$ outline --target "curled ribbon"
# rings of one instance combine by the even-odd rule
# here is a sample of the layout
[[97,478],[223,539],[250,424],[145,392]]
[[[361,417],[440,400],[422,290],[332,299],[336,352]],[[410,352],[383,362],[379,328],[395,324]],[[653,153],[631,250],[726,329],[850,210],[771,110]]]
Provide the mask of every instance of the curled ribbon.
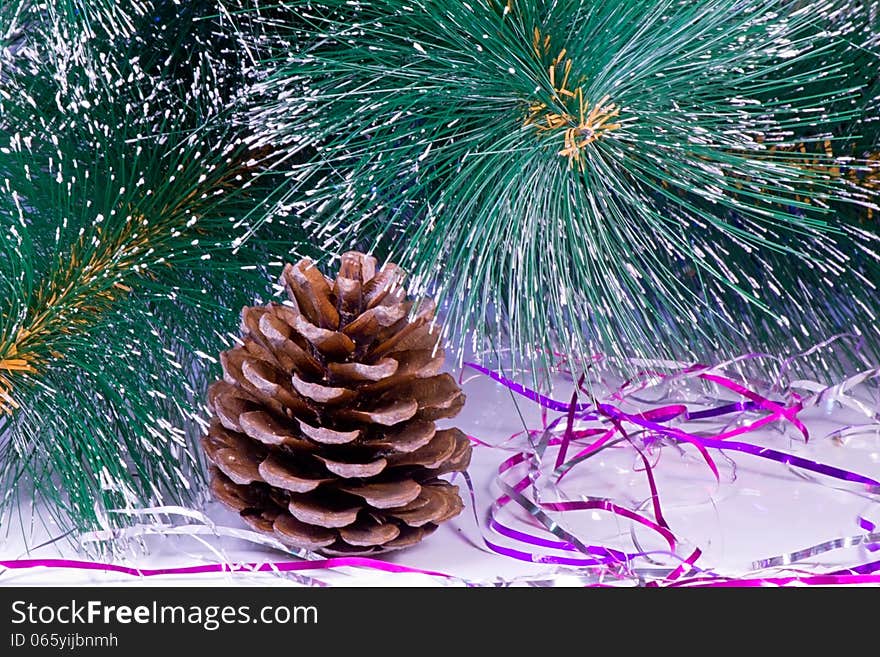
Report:
[[[622,427],[627,423],[642,430],[642,442],[648,447],[661,441],[690,444],[697,449],[717,480],[720,475],[708,450],[737,452],[832,478],[865,486],[867,494],[873,495],[880,491],[880,482],[869,476],[771,448],[731,438],[747,435],[763,427],[780,421],[789,424],[799,432],[806,444],[810,433],[798,415],[809,405],[818,403],[829,390],[820,386],[807,401],[791,389],[787,392],[791,402],[776,401],[719,372],[717,367],[691,366],[673,374],[664,374],[653,370],[645,372],[642,386],[629,381],[608,396],[618,402],[627,400],[626,387],[643,390],[648,376],[660,382],[676,377],[693,376],[744,397],[743,401],[720,403],[708,409],[693,410],[684,404],[672,404],[636,413],[626,413],[620,406],[597,401],[577,402],[577,390],[583,388],[581,379],[570,403],[556,400],[477,363],[464,363],[466,367],[485,375],[515,393],[538,404],[543,410],[564,413],[566,421],[563,435],[545,439],[544,447],[560,446],[554,468],[557,483],[578,464],[602,450],[626,439],[640,456],[650,488],[654,519],[605,499],[569,500],[536,503],[524,494],[543,473],[539,463],[537,478],[533,471],[512,485],[506,483],[503,476],[515,466],[535,460],[535,454],[524,451],[506,459],[499,467],[497,483],[504,493],[489,510],[488,528],[527,547],[527,551],[504,547],[484,538],[487,547],[493,551],[527,561],[575,566],[616,566],[619,573],[631,576],[636,574],[635,561],[652,553],[641,551],[627,553],[604,546],[587,545],[563,529],[558,520],[542,515],[542,511],[565,512],[588,510],[602,510],[651,529],[667,542],[669,554],[680,562],[661,579],[665,585],[690,585],[698,580],[681,580],[683,574],[701,570],[694,565],[703,554],[698,547],[685,559],[676,554],[677,540],[662,515],[656,483],[648,460]],[[787,555],[761,561],[763,568],[780,563],[793,564],[808,557],[842,547],[864,544],[871,552],[880,548],[876,538],[870,539],[838,539]],[[693,433],[670,423],[676,421],[683,423],[732,415],[737,417],[756,412],[766,413],[737,427],[709,436]],[[867,573],[861,567],[832,575],[759,579],[767,585],[785,585],[792,582],[809,583],[863,583],[875,572]],[[499,519],[499,512],[512,501],[535,520],[541,529],[566,540],[553,540],[513,528]],[[834,387],[838,392],[848,390],[877,374],[877,369],[859,374]],[[584,558],[562,557],[535,553],[534,547],[564,552],[582,552]],[[704,574],[699,580],[699,586],[729,582],[728,578]],[[574,429],[575,420],[611,424],[606,428]],[[571,458],[567,458],[568,449],[586,439],[592,440]],[[544,433],[553,432],[561,423],[562,417],[545,424]],[[838,336],[806,352],[807,356],[843,336]],[[860,518],[860,526],[870,533],[874,524]],[[791,367],[793,358],[783,362],[783,370]],[[862,404],[847,404],[863,411]],[[762,356],[753,354],[741,358],[757,358]]]

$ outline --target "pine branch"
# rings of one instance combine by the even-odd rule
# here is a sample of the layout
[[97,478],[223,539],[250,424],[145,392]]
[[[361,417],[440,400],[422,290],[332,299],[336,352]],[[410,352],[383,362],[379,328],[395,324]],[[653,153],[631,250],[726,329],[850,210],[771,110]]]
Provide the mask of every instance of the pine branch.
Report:
[[877,66],[865,66],[864,35],[876,15],[837,0],[806,3],[785,0],[663,1],[629,0],[614,2],[517,0],[468,3],[420,0],[403,6],[390,0],[289,2],[288,34],[258,91],[276,94],[252,114],[256,143],[285,144],[287,155],[289,181],[276,205],[307,218],[315,240],[332,251],[371,245],[392,254],[411,274],[415,292],[437,291],[447,304],[447,327],[461,339],[508,336],[514,356],[540,376],[554,351],[563,351],[581,368],[597,353],[623,357],[719,359],[757,348],[786,353],[844,330],[864,335],[876,355],[880,342],[875,316],[880,306],[864,282],[878,279],[876,231],[858,228],[877,207],[876,188],[865,183],[873,170],[857,127],[866,123]]
[[[0,472],[8,513],[22,493],[30,490],[49,502],[48,511],[61,527],[83,529],[124,524],[126,517],[106,513],[115,508],[187,501],[200,490],[201,467],[190,446],[198,431],[204,386],[228,328],[235,327],[239,308],[268,292],[266,262],[280,262],[297,237],[297,227],[277,220],[243,249],[237,236],[249,230],[246,216],[277,183],[259,164],[260,155],[242,143],[239,97],[246,80],[235,49],[236,34],[208,17],[215,3],[71,2],[44,5],[19,4],[18,13],[25,18],[27,57],[19,60],[0,87],[0,223],[0,284],[4,289],[0,327],[0,400],[5,419],[0,446]],[[0,15],[9,21],[10,5]]]

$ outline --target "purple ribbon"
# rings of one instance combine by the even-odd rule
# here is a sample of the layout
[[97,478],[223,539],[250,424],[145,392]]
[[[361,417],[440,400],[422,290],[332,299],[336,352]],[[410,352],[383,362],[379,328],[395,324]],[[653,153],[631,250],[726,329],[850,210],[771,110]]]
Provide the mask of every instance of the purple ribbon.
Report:
[[[499,482],[508,493],[498,498],[490,512],[489,527],[499,534],[532,546],[564,551],[579,551],[599,558],[576,559],[535,554],[486,542],[493,551],[527,561],[573,565],[599,565],[610,557],[623,565],[647,553],[629,554],[597,546],[584,546],[578,541],[555,541],[511,528],[497,520],[496,512],[513,500],[534,517],[543,509],[562,512],[593,509],[607,511],[646,526],[664,537],[674,555],[676,539],[663,517],[653,473],[646,457],[625,432],[622,423],[630,423],[659,435],[691,444],[699,450],[717,478],[719,473],[707,450],[736,451],[843,480],[880,488],[880,482],[860,474],[766,447],[728,439],[734,436],[751,432],[771,422],[782,420],[789,422],[808,440],[808,431],[797,415],[804,408],[795,394],[795,403],[788,405],[770,400],[728,378],[707,372],[702,365],[689,368],[680,374],[691,374],[742,395],[748,400],[720,405],[714,408],[692,412],[686,406],[678,404],[632,414],[610,404],[577,403],[577,387],[570,403],[552,399],[475,363],[464,365],[482,373],[516,393],[537,403],[544,409],[565,413],[566,424],[563,436],[541,442],[545,446],[560,445],[555,471],[561,477],[577,463],[595,453],[619,433],[631,443],[641,457],[649,484],[656,521],[606,500],[568,501],[533,503],[521,494],[533,481],[528,475],[512,486]],[[712,437],[700,436],[665,424],[677,418],[690,421],[760,410],[768,411],[768,415],[748,424]],[[855,570],[830,575],[742,580],[747,585],[784,585],[788,583],[854,583]],[[699,578],[676,582],[686,571],[700,570],[693,565],[703,552],[698,548],[665,578],[668,585],[728,585],[723,578]],[[614,428],[574,431],[573,420],[609,420]],[[534,459],[534,455],[521,452],[503,461],[498,469],[499,477],[518,464]],[[577,440],[602,434],[569,461],[564,461],[570,446]],[[563,418],[558,418],[548,425],[545,418],[545,434],[557,426]],[[559,528],[544,520],[545,528],[559,535]],[[611,398],[626,400],[621,390]],[[863,529],[874,524],[859,519]],[[861,566],[857,577],[868,576]],[[648,445],[652,440],[650,432],[645,440]]]
[[192,574],[260,572],[290,572],[327,569],[342,567],[356,567],[394,573],[413,573],[445,578],[453,578],[453,576],[439,572],[415,568],[364,557],[340,557],[311,561],[289,561],[250,563],[217,563],[157,569],[143,569],[113,564],[78,560],[48,559],[0,560],[0,567],[15,570],[43,567],[58,569],[103,571],[145,577]]

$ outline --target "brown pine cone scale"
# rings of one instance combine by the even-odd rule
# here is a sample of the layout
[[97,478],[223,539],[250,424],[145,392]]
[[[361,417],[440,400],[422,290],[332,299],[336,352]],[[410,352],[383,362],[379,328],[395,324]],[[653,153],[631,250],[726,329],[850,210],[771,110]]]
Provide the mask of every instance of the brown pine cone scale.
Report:
[[451,375],[440,373],[444,360],[432,303],[409,300],[402,287],[403,272],[391,263],[378,270],[375,258],[351,251],[343,255],[337,279],[329,281],[308,259],[285,267],[282,277],[289,301],[243,308],[240,343],[220,356],[224,377],[209,388],[208,405],[213,417],[201,443],[212,466],[212,492],[217,499],[237,512],[255,530],[273,535],[288,546],[336,554],[364,554],[414,545],[464,508],[457,487],[442,479],[442,475],[467,469],[471,454],[470,440],[458,429],[437,429],[435,421],[456,416],[464,404],[464,395]]

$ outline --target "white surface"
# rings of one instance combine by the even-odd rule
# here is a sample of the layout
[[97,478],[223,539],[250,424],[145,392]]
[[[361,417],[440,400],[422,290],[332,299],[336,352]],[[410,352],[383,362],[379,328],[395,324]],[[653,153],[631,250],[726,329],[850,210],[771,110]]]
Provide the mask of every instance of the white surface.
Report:
[[[697,565],[725,575],[740,576],[752,570],[752,562],[838,538],[863,534],[855,522],[860,514],[880,525],[880,503],[865,488],[819,476],[808,480],[777,463],[730,452],[732,462],[712,451],[721,472],[720,485],[693,450],[666,446],[651,455],[664,514],[676,536],[684,542],[678,553],[685,558],[698,545],[704,553]],[[492,553],[483,546],[481,531],[494,541],[528,551],[528,547],[489,533],[485,526],[486,508],[498,494],[491,487],[497,465],[514,452],[475,446],[470,472],[476,488],[478,527],[465,487],[466,511],[416,547],[381,557],[386,561],[446,573],[461,580],[444,580],[418,575],[400,575],[351,568],[280,574],[233,573],[180,576],[136,577],[114,573],[38,569],[0,573],[0,585],[110,584],[115,585],[295,585],[321,583],[351,586],[460,584],[464,581],[483,584],[557,580],[557,584],[578,583],[576,579],[557,576],[578,571],[548,565],[528,563]],[[782,435],[779,422],[740,438],[880,479],[880,436],[870,419],[834,404],[803,413],[812,436],[807,446],[790,431]],[[291,556],[239,539],[206,535],[195,537],[149,536],[114,562],[137,568],[166,568],[224,561],[232,563],[290,560]],[[632,448],[610,449],[576,467],[555,492],[543,491],[545,498],[603,496],[631,509],[647,500],[649,488]],[[540,412],[535,404],[518,398],[483,376],[465,382],[468,404],[452,424],[485,442],[499,444],[523,429],[522,417],[531,428],[541,427]],[[605,513],[586,511],[553,515],[586,543],[634,552],[629,522]],[[1,539],[0,558],[83,558],[68,542],[30,550],[53,532],[36,526],[27,537],[20,531]],[[860,546],[828,552],[798,565],[816,572],[877,559]],[[205,511],[218,526],[245,528],[236,515],[213,503]],[[853,424],[867,425],[864,433],[841,442],[827,438],[834,429]],[[641,527],[635,533],[644,549],[663,549],[662,543]],[[524,515],[504,514],[505,519],[521,530],[541,533],[524,522]],[[570,399],[570,384],[561,381],[553,396],[561,400]],[[664,564],[675,566],[675,561],[665,557]]]

